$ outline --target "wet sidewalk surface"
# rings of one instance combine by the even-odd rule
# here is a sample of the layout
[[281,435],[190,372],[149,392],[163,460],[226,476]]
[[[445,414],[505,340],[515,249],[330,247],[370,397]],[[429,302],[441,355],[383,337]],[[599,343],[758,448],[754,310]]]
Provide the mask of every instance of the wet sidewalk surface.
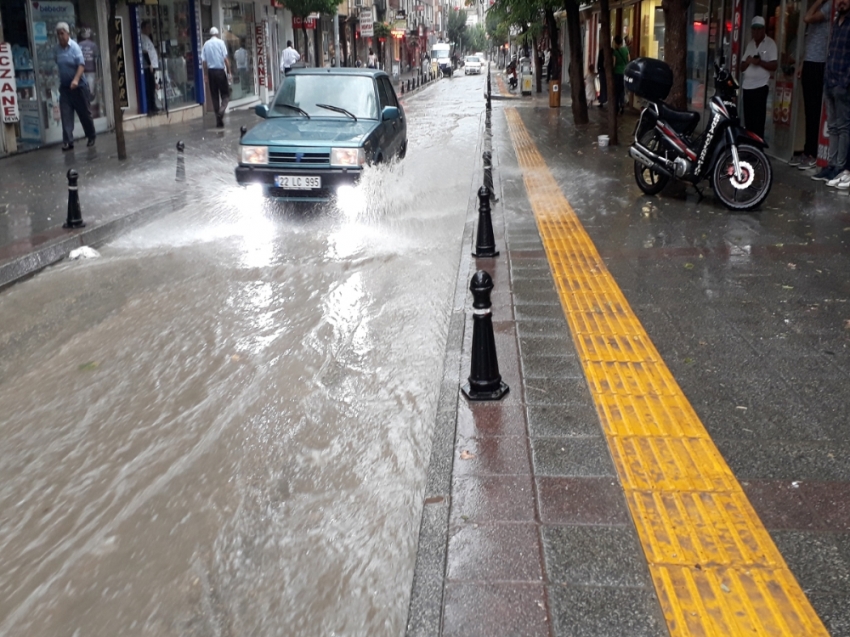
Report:
[[[567,104],[550,110],[546,94],[492,102],[494,173],[498,198],[492,213],[498,258],[466,260],[461,266],[447,353],[441,409],[436,426],[407,635],[645,635],[690,634],[682,625],[670,631],[569,329],[506,124],[506,109],[515,109],[555,179],[647,333],[681,387],[827,631],[832,635],[850,635],[850,406],[846,389],[850,384],[850,199],[774,159],[774,187],[761,212],[730,214],[704,188],[705,200],[675,187],[657,197],[644,197],[635,184],[626,150],[635,118],[622,118],[619,147],[599,149],[594,142],[605,131],[604,112],[593,109],[590,124],[577,131]],[[470,373],[471,315],[470,276],[480,268],[494,276],[493,317],[500,372],[512,391],[500,401],[471,403],[457,390]],[[472,251],[478,214],[471,210],[463,254]],[[504,82],[494,75],[493,93],[504,92]]]

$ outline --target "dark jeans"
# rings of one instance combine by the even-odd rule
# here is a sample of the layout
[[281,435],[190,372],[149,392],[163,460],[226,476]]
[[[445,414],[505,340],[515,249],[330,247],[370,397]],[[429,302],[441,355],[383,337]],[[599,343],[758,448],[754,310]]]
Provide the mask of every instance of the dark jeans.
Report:
[[850,87],[825,87],[824,96],[826,101],[829,138],[828,162],[829,166],[843,169],[848,155],[848,148],[850,148]]
[[615,73],[614,75],[614,79],[616,95],[616,105],[618,110],[623,110],[625,103],[625,94],[624,75]]
[[746,129],[754,133],[764,140],[764,135],[766,119],[766,106],[769,89],[769,85],[755,89],[748,89],[743,90],[743,99],[744,121]]
[[87,139],[96,139],[96,134],[94,124],[90,111],[88,87],[79,85],[76,89],[66,88],[60,88],[60,110],[63,133],[63,143],[72,145],[74,141],[74,112],[78,115]]
[[158,112],[158,108],[156,105],[156,91],[154,69],[146,67],[144,70],[144,77],[146,97],[147,109],[147,114],[154,114]]
[[228,84],[226,73],[224,69],[208,69],[208,78],[211,97],[217,123],[221,124],[228,104],[230,95],[230,88]]
[[819,132],[822,109],[825,63],[805,61],[802,68],[801,81],[804,102],[805,124],[805,135],[804,154],[811,157],[817,157],[818,153]]

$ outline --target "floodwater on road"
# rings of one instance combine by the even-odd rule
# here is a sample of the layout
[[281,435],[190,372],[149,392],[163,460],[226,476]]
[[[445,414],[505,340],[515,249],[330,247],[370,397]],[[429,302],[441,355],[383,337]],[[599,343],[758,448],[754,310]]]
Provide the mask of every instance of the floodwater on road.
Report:
[[365,176],[366,207],[305,212],[265,205],[234,185],[229,152],[196,166],[188,206],[103,246],[100,259],[63,262],[0,294],[0,635],[234,635],[398,635],[404,632],[424,485],[459,254],[480,133],[483,78],[439,83],[407,101],[410,147],[405,162]]

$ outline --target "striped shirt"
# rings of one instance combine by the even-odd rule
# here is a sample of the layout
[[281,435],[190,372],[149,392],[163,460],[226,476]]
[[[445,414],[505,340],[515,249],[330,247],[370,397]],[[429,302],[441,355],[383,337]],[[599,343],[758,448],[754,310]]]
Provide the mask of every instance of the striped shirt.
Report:
[[227,48],[225,44],[220,38],[213,36],[204,44],[201,53],[201,61],[206,63],[208,69],[225,69],[225,60],[228,54]]

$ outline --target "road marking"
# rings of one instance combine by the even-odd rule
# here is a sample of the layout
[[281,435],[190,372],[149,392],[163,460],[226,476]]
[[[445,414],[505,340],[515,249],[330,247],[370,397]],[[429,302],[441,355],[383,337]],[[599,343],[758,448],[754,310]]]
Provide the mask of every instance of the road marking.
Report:
[[829,637],[826,630],[721,455],[629,305],[531,139],[515,107],[505,110],[511,137],[561,301],[648,564],[655,587],[671,636],[700,635],[723,637],[738,635]]

